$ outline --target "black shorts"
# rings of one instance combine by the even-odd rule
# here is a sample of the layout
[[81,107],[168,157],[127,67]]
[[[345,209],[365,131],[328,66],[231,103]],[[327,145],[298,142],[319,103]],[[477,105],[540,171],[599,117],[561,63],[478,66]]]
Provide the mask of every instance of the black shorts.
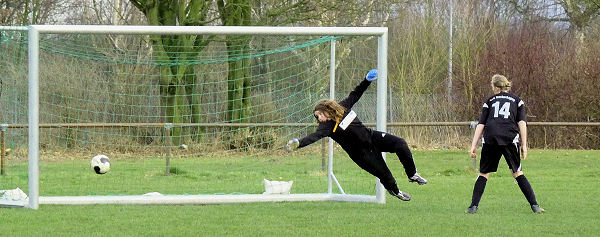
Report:
[[502,155],[504,156],[508,166],[511,170],[514,173],[522,170],[520,160],[520,147],[519,143],[507,145],[492,145],[484,143],[482,149],[481,154],[480,169],[479,173],[487,173],[496,172],[498,167],[499,161]]

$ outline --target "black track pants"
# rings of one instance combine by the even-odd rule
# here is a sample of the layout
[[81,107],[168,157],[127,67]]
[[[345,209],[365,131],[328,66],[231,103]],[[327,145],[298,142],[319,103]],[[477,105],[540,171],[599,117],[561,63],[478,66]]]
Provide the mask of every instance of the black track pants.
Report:
[[398,188],[395,179],[392,174],[382,156],[380,151],[374,150],[361,155],[350,155],[351,159],[360,167],[374,176],[380,179],[380,181],[385,188],[395,193],[398,193]]
[[397,155],[405,170],[407,177],[411,177],[417,172],[414,160],[411,152],[406,141],[399,137],[386,133],[378,131],[373,131],[372,138],[372,142],[375,148],[380,151],[385,152],[395,153]]

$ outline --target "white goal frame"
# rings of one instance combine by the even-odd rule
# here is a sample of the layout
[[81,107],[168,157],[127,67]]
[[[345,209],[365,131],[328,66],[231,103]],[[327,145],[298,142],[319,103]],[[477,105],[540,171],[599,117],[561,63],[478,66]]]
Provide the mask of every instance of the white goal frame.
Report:
[[[19,206],[31,209],[38,209],[40,204],[73,204],[77,205],[88,204],[214,204],[252,202],[314,201],[339,201],[385,203],[385,190],[380,181],[376,179],[376,195],[346,195],[333,173],[333,143],[331,139],[329,143],[328,176],[328,192],[323,194],[298,194],[276,195],[247,194],[243,195],[172,195],[150,196],[138,195],[116,196],[57,196],[47,197],[39,196],[39,132],[40,128],[39,119],[39,34],[76,33],[97,34],[156,35],[172,35],[176,34],[199,35],[298,35],[325,36],[371,36],[378,37],[377,59],[378,79],[377,86],[376,129],[380,131],[386,131],[387,98],[387,57],[388,31],[387,27],[269,27],[247,26],[130,26],[96,25],[34,25],[23,28],[28,31],[28,202],[9,204],[13,206]],[[330,83],[330,96],[333,100],[335,89],[335,40],[331,40]],[[334,183],[339,189],[342,194],[334,194],[332,190]],[[0,29],[15,29],[15,27],[0,27]]]

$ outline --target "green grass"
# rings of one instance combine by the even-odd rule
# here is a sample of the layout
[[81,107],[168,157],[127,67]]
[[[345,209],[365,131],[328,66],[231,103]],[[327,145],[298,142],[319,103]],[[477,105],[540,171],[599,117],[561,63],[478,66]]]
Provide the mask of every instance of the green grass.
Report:
[[[80,206],[43,205],[37,210],[14,208],[0,208],[0,223],[2,236],[212,236],[391,236],[397,235],[420,236],[467,236],[484,235],[505,236],[596,236],[600,228],[600,151],[562,150],[532,150],[528,159],[523,162],[523,169],[535,192],[539,203],[548,212],[542,215],[533,214],[518,186],[512,178],[504,162],[500,164],[499,172],[492,174],[481,202],[479,212],[474,215],[464,214],[469,203],[476,174],[471,168],[471,161],[466,151],[414,151],[415,159],[420,173],[429,180],[429,184],[421,186],[407,182],[400,163],[395,159],[395,155],[388,155],[388,163],[398,182],[401,190],[409,192],[414,199],[409,202],[403,202],[387,195],[387,204],[322,202],[259,203],[216,205],[102,205]],[[183,179],[201,182],[202,178],[222,174],[221,178],[226,178],[230,175],[240,175],[227,159],[206,159],[213,170],[196,171],[188,168],[178,175],[162,176],[160,168],[140,174],[137,178],[168,179],[158,189],[169,191],[168,182]],[[294,155],[275,160],[268,158],[255,160],[258,164],[255,171],[249,174],[249,178],[260,178],[271,175],[269,169],[260,167],[271,165],[290,171],[284,177],[309,173],[316,178],[324,178],[314,174],[314,164],[320,162],[319,158]],[[354,167],[352,163],[339,160],[337,164],[347,170],[349,176],[357,175],[356,180],[372,181],[370,177]],[[61,172],[47,176],[56,180],[45,185],[59,185]],[[83,181],[99,177],[81,173]],[[112,171],[118,180],[123,178],[116,167]],[[54,169],[46,168],[47,172]]]

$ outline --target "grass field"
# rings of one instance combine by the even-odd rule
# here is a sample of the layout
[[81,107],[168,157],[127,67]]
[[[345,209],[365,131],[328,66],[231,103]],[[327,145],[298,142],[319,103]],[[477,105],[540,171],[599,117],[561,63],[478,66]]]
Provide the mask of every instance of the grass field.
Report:
[[[600,228],[600,151],[564,150],[531,150],[529,158],[523,162],[523,169],[535,192],[539,203],[547,212],[541,215],[532,214],[527,202],[502,160],[498,173],[492,174],[476,215],[464,214],[469,203],[476,174],[470,167],[471,163],[466,151],[414,151],[415,159],[420,173],[429,180],[429,184],[421,186],[407,182],[400,163],[395,159],[395,155],[388,155],[388,164],[398,180],[400,189],[411,194],[414,200],[403,202],[387,195],[387,204],[323,202],[260,203],[217,205],[103,205],[81,206],[42,205],[36,210],[13,208],[0,208],[0,222],[1,236],[333,236],[470,236],[482,235],[505,236],[597,236]],[[295,163],[321,159],[316,157],[301,157],[297,155],[282,158],[281,165],[293,167]],[[345,162],[351,170],[356,170],[351,162]],[[259,165],[255,172],[264,174]],[[227,170],[214,170],[210,172],[227,172]],[[188,171],[187,177],[196,175]]]

